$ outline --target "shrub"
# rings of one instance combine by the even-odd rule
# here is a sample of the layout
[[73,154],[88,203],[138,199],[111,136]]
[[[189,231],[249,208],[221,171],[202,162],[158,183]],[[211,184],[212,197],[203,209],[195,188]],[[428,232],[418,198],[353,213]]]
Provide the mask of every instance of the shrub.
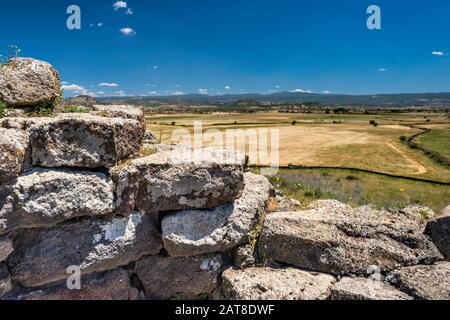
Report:
[[7,107],[6,103],[0,100],[0,118],[6,117],[7,113]]
[[59,105],[61,101],[61,100],[60,96],[56,98],[42,102],[35,107],[33,113],[36,116],[44,117],[48,117],[53,116],[53,114],[55,107]]
[[351,181],[359,180],[359,178],[355,176],[351,175],[348,176],[344,179]]
[[71,105],[67,105],[69,106],[65,106],[63,110],[64,113],[84,113],[89,111],[89,109],[83,106]]
[[294,119],[292,122],[292,125],[296,125],[297,123],[296,119],[295,121]]
[[405,136],[400,136],[400,141],[404,142],[405,141],[407,140],[407,137]]
[[378,124],[375,120],[372,120],[369,122],[372,126],[377,127],[378,125]]

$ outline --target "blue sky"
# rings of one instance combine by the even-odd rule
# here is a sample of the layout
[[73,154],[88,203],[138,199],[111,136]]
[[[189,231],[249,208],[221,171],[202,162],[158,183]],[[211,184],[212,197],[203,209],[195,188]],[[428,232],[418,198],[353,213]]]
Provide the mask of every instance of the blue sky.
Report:
[[[56,67],[65,83],[66,95],[85,93],[101,96],[122,95],[163,95],[187,93],[223,94],[227,93],[254,92],[265,93],[296,90],[359,94],[413,92],[450,92],[450,32],[450,0],[415,1],[399,0],[345,0],[340,1],[322,0],[131,0],[115,5],[116,0],[43,0],[39,1],[1,0],[0,53],[5,54],[8,45],[17,44],[22,50],[21,55],[46,60]],[[372,4],[378,4],[382,11],[382,30],[368,30],[366,8]],[[81,8],[81,30],[68,30],[66,8],[74,3]]]

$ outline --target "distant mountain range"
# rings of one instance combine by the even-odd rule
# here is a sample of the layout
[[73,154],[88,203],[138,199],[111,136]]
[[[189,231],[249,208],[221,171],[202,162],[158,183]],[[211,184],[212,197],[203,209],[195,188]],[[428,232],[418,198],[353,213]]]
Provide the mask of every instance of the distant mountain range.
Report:
[[442,107],[450,106],[450,93],[424,93],[402,94],[351,95],[339,94],[327,94],[296,92],[281,92],[267,95],[259,94],[232,94],[216,96],[196,94],[190,94],[174,96],[169,96],[129,97],[120,97],[96,98],[100,102],[144,104],[155,102],[195,104],[228,105],[244,100],[258,101],[261,104],[276,103],[274,104],[293,103],[316,103],[335,106],[362,106],[377,107],[375,106],[394,107],[427,106],[434,107]]

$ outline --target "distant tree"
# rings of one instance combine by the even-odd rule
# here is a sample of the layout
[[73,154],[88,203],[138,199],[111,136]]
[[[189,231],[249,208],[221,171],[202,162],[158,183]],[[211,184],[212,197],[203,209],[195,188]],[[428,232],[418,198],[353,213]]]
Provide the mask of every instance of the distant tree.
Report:
[[296,125],[297,123],[296,119],[295,121],[294,119],[292,122],[292,125]]
[[372,120],[369,122],[372,126],[377,127],[378,125],[378,124],[375,120]]
[[336,114],[348,114],[351,112],[347,109],[342,107],[338,108],[336,108],[332,111]]

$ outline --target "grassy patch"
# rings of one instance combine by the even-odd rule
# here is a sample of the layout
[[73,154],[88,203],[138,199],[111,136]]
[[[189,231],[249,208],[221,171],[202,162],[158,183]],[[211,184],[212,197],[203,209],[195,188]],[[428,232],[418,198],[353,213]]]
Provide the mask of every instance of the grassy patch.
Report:
[[[278,174],[270,179],[277,189],[281,189],[287,196],[299,200],[304,206],[317,199],[335,199],[353,206],[372,204],[378,207],[396,207],[401,208],[413,204],[419,204],[429,206],[439,214],[450,202],[450,187],[436,184],[412,181],[404,179],[380,176],[367,173],[357,173],[346,170],[322,169],[297,169],[293,170],[281,169]],[[348,179],[349,175],[358,179]]]
[[64,113],[84,113],[89,112],[89,109],[83,106],[71,105],[67,105],[69,106],[65,106],[63,110]]
[[416,142],[421,145],[427,149],[438,153],[450,159],[450,129],[432,129],[431,131],[418,137]]
[[6,117],[7,111],[7,106],[5,102],[1,101],[0,102],[0,118]]

